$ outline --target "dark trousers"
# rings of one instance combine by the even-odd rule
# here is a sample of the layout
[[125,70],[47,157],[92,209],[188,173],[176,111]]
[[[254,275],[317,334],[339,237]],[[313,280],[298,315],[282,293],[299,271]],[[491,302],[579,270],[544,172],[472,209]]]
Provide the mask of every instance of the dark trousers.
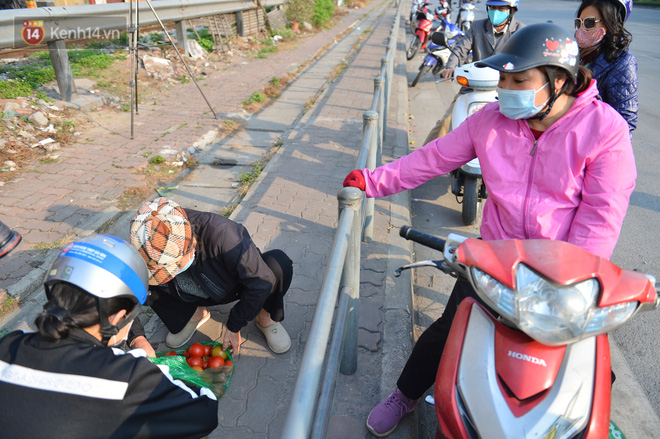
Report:
[[[191,319],[198,306],[212,306],[220,304],[212,299],[200,299],[190,302],[184,301],[177,295],[172,293],[165,288],[150,290],[148,304],[160,318],[171,333],[179,333]],[[276,249],[263,253],[261,257],[275,275],[276,281],[270,294],[266,300],[263,307],[269,313],[274,321],[282,321],[284,317],[284,296],[288,290],[291,283],[293,273],[292,260],[281,250]],[[240,299],[237,291],[235,298],[225,303]]]
[[398,389],[410,399],[419,399],[434,383],[441,358],[455,314],[460,303],[467,297],[472,297],[490,310],[480,298],[467,280],[459,279],[455,284],[445,309],[441,317],[437,320],[424,331],[416,343],[410,356],[397,382]]

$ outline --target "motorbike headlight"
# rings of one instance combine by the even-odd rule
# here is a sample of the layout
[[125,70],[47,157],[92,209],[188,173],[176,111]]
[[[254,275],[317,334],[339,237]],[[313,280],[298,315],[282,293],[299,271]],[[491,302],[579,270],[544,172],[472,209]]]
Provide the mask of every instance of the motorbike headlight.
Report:
[[478,103],[473,103],[469,105],[468,112],[468,116],[469,116],[476,112],[485,106],[487,104],[484,102],[476,102]]
[[574,342],[586,337],[605,333],[619,326],[631,316],[639,305],[636,301],[602,308],[596,307],[600,291],[600,286],[597,280],[593,278],[571,285],[559,285],[544,278],[524,264],[519,264],[516,273],[516,289],[511,289],[481,270],[473,268],[474,283],[483,299],[506,319],[510,321],[529,336],[542,343],[550,345],[559,345]]

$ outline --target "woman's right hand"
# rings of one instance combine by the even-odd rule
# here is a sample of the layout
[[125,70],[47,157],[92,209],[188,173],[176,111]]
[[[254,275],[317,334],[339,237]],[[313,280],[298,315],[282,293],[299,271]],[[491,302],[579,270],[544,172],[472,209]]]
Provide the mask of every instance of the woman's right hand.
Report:
[[226,329],[222,344],[225,349],[232,349],[232,355],[237,356],[240,350],[241,341],[241,336],[240,331],[237,332],[233,332],[227,329]]
[[363,175],[361,170],[353,170],[348,174],[343,183],[343,187],[354,187],[358,188],[363,191],[365,191],[366,183]]
[[441,71],[441,75],[443,79],[448,80],[453,78],[454,73],[454,69],[452,68],[446,68]]

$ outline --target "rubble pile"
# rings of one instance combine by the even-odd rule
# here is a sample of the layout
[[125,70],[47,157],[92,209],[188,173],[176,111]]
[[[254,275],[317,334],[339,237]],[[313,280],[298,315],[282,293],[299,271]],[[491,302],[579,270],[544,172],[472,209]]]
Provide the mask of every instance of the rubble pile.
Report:
[[2,118],[0,122],[0,185],[14,176],[10,175],[36,158],[56,160],[58,156],[57,151],[65,144],[69,142],[72,136],[79,136],[79,132],[75,131],[75,124],[67,121],[67,111],[40,98],[21,97],[2,102]]

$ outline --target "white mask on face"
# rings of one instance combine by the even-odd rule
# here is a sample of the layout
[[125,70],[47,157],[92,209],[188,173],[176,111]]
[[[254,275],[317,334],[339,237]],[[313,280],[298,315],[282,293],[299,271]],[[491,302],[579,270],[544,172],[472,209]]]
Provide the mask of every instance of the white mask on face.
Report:
[[537,90],[513,90],[497,88],[498,94],[498,99],[500,112],[505,116],[511,119],[527,119],[532,117],[539,113],[545,106],[548,102],[549,98],[542,104],[538,106],[535,105],[535,99],[536,93],[546,87],[549,83],[547,82]]
[[194,252],[191,258],[187,264],[186,266],[179,270],[179,273],[181,273],[187,270],[193,263],[195,258],[195,255]]

